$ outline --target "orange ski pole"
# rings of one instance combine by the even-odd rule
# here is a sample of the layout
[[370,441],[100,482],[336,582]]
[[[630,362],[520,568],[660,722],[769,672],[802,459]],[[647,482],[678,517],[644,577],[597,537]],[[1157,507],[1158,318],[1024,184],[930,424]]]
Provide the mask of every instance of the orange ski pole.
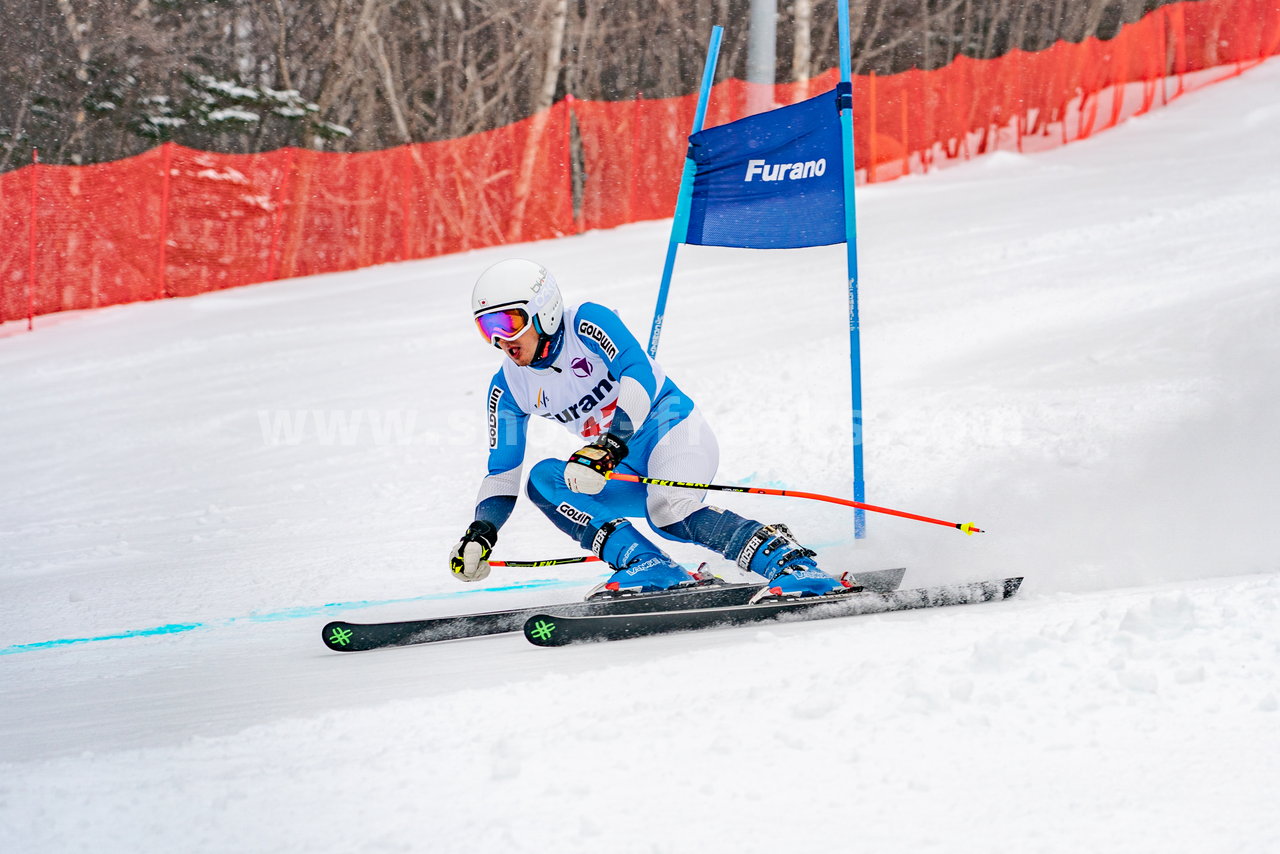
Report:
[[985,532],[972,523],[957,523],[827,495],[798,491],[746,486],[723,485],[666,480],[622,473],[614,471],[606,475],[611,479],[636,483],[681,488],[792,497],[821,501],[958,529],[968,535]]

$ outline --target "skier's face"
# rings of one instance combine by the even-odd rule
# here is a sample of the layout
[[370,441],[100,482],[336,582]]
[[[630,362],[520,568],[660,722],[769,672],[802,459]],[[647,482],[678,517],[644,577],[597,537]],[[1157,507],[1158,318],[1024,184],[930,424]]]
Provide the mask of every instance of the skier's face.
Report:
[[498,340],[496,344],[519,366],[528,366],[534,360],[538,342],[538,333],[531,324],[525,332],[512,341]]

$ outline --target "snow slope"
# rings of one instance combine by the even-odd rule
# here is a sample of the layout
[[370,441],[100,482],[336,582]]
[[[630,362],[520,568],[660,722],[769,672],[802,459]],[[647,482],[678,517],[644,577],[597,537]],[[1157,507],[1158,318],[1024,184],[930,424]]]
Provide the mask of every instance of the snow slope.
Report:
[[[1085,142],[1029,157],[1003,152],[935,174],[867,188],[858,196],[869,501],[982,526],[982,537],[872,515],[869,540],[854,543],[846,510],[787,499],[732,495],[717,503],[792,525],[832,569],[907,565],[910,586],[1025,573],[1023,592],[1009,603],[540,651],[511,636],[343,657],[318,642],[325,620],[422,616],[573,600],[602,575],[590,565],[502,572],[466,588],[447,575],[443,556],[466,524],[484,459],[483,392],[496,355],[478,340],[465,315],[470,283],[484,265],[513,253],[535,257],[553,268],[571,299],[611,303],[645,335],[669,224],[649,223],[551,242],[43,319],[35,334],[0,326],[0,603],[0,851],[757,851],[839,849],[926,851],[1277,851],[1280,837],[1274,802],[1280,771],[1280,489],[1280,342],[1279,62],[1275,61]],[[719,429],[722,480],[846,494],[849,477],[843,248],[763,253],[683,248],[662,342],[662,362]],[[531,559],[577,551],[525,503],[503,531],[499,556]],[[566,455],[573,437],[540,424],[530,454]]]

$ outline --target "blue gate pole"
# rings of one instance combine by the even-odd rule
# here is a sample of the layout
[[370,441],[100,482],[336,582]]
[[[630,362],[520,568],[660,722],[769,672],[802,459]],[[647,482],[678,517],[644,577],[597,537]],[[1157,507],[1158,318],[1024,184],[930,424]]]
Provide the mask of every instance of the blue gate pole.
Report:
[[[848,0],[838,0],[838,30],[840,61],[840,110],[843,159],[843,170],[849,322],[853,472],[853,500],[865,503],[864,448],[860,346],[860,326],[857,289],[858,279],[855,192],[856,180],[854,150],[849,13]],[[866,513],[858,508],[854,515],[854,534],[857,539],[866,537]]]
[[[692,158],[686,156],[681,179],[669,242],[648,345],[648,352],[651,357],[656,357],[665,311],[669,288],[674,268],[678,247],[686,239],[696,166]],[[717,24],[712,30],[691,135],[702,130],[711,88],[713,84],[723,28]]]

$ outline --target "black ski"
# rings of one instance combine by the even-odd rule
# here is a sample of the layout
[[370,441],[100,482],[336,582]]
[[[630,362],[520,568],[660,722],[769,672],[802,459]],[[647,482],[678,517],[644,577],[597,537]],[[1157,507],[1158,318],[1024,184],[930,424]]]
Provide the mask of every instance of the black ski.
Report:
[[843,594],[831,598],[805,599],[721,607],[636,614],[576,615],[541,613],[530,616],[524,624],[524,635],[531,643],[541,646],[560,646],[579,642],[615,640],[717,627],[777,621],[802,621],[1002,600],[1015,595],[1023,578],[1015,577],[965,584],[882,592],[869,591]]
[[[757,582],[694,588],[689,590],[596,600],[415,620],[367,624],[333,621],[324,626],[321,634],[326,647],[339,652],[364,651],[388,647],[413,645],[519,631],[529,617],[535,614],[596,615],[739,606],[746,604],[762,585]],[[893,591],[900,585],[905,569],[897,568],[859,574],[855,580],[868,590]]]

